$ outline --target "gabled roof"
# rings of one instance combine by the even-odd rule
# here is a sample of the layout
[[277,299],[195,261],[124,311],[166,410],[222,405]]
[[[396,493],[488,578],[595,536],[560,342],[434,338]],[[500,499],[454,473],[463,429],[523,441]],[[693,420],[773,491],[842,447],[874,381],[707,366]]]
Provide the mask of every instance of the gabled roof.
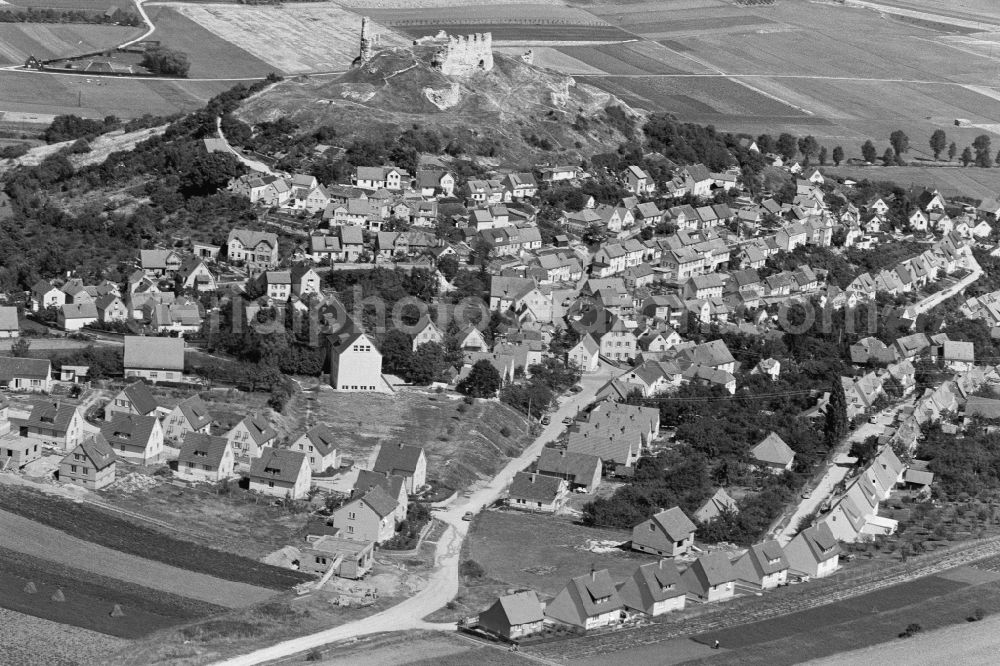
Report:
[[211,423],[212,419],[207,406],[198,395],[193,395],[183,400],[176,406],[194,430],[198,430]]
[[320,423],[313,426],[304,433],[303,437],[310,442],[321,456],[326,456],[337,449],[335,436],[326,424]]
[[258,446],[263,444],[277,437],[277,433],[268,420],[262,415],[258,413],[248,414],[240,423],[245,426],[251,437]]
[[84,454],[98,472],[116,462],[117,457],[107,441],[99,432],[83,441],[77,448]]
[[0,307],[0,330],[7,331],[15,331],[19,330],[18,316],[16,307],[3,306],[5,307]]
[[229,233],[227,243],[237,239],[244,247],[251,248],[256,248],[262,244],[266,244],[272,250],[277,247],[278,239],[276,233],[268,232],[255,231],[244,229],[232,229]]
[[378,455],[372,469],[375,471],[389,473],[404,472],[411,474],[415,473],[419,461],[424,454],[423,448],[416,446],[401,444],[395,445],[383,444],[380,448]]
[[693,585],[692,577],[696,580],[702,592],[716,586],[725,584],[736,580],[736,574],[727,554],[722,551],[714,551],[700,555],[685,572],[684,578],[688,586]]
[[15,378],[38,379],[44,380],[50,377],[51,363],[49,359],[39,359],[20,357],[0,357],[0,382],[8,383]]
[[77,407],[71,404],[58,402],[39,402],[34,405],[28,419],[23,425],[30,427],[42,428],[65,433],[69,426],[73,417],[77,412]]
[[684,513],[679,507],[674,507],[660,512],[651,517],[652,521],[659,526],[670,539],[676,542],[687,538],[696,530],[696,526]]
[[627,580],[618,585],[618,591],[626,605],[649,612],[653,604],[683,595],[685,591],[676,567],[673,563],[665,559],[640,565]]
[[509,624],[513,626],[542,622],[544,618],[543,608],[534,590],[528,590],[500,597],[495,604],[501,609]]
[[777,434],[771,431],[768,436],[757,445],[751,449],[751,454],[757,461],[769,464],[783,467],[793,460],[795,453]]
[[184,371],[184,355],[185,343],[182,338],[178,338],[143,336],[124,336],[124,368],[131,369],[169,370],[180,372]]
[[360,470],[353,486],[353,493],[355,496],[364,494],[377,487],[381,488],[389,497],[397,499],[405,486],[405,480],[402,476],[369,470]]
[[520,499],[547,504],[552,503],[558,496],[563,486],[564,482],[561,478],[534,473],[520,472],[515,475],[509,490],[509,497],[516,499]]
[[251,479],[254,478],[280,481],[293,484],[297,481],[300,471],[304,468],[305,454],[287,449],[278,449],[270,447],[264,447],[261,451],[261,457],[252,460],[249,474]]
[[805,543],[809,546],[810,551],[817,562],[822,562],[833,558],[841,553],[840,547],[830,528],[824,523],[820,523],[801,532],[796,538],[802,538]]
[[178,462],[182,465],[189,462],[199,465],[206,465],[213,469],[218,469],[221,463],[226,450],[230,445],[225,437],[217,436],[189,431],[185,435],[178,457]]
[[156,411],[158,403],[145,382],[139,380],[128,385],[121,391],[140,415],[148,415]]
[[566,476],[572,479],[574,483],[588,483],[593,479],[595,471],[601,469],[601,459],[596,456],[584,453],[570,452],[563,449],[544,448],[536,466],[539,473],[544,474]]
[[395,513],[398,503],[396,499],[389,496],[382,487],[376,486],[359,499],[361,502],[368,505],[381,519]]
[[115,413],[110,422],[105,423],[101,428],[100,432],[112,447],[124,445],[140,448],[146,448],[158,423],[157,417],[132,414]]

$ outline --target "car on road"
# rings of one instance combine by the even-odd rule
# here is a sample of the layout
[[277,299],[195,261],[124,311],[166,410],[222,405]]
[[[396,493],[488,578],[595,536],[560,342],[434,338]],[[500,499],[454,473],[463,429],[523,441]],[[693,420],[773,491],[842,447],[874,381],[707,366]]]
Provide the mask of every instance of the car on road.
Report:
[[551,418],[547,415],[546,415],[542,417],[541,422],[542,425],[549,425],[551,422]]
[[575,385],[571,387],[570,387],[569,391],[572,393],[579,393],[583,391],[583,387],[579,385]]
[[463,522],[464,521],[472,521],[475,515],[472,511],[466,511],[462,517]]
[[804,499],[810,499],[811,497],[811,491],[805,490],[807,491],[802,492],[801,494],[801,498]]
[[869,418],[869,423],[872,424],[878,424],[879,422],[878,418],[875,414]]
[[573,418],[571,417],[565,417],[562,421],[563,425],[568,425],[573,423]]

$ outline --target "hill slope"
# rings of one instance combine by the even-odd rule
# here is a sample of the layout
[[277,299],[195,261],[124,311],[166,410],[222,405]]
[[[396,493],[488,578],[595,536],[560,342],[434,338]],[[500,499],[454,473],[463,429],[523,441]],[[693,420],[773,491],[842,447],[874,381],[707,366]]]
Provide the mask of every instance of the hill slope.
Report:
[[[481,146],[492,140],[497,148],[495,154],[513,162],[550,161],[614,149],[624,138],[616,128],[595,121],[604,118],[603,109],[610,105],[625,106],[618,98],[590,86],[577,84],[574,78],[525,63],[520,59],[494,53],[494,69],[461,77],[446,76],[430,65],[435,46],[418,46],[381,50],[364,67],[357,67],[333,80],[300,77],[283,82],[244,103],[237,115],[250,124],[285,116],[307,130],[327,124],[335,126],[339,137],[377,135],[386,127],[401,128],[417,124],[438,129],[443,135]],[[588,119],[586,125],[572,126],[578,117]]]

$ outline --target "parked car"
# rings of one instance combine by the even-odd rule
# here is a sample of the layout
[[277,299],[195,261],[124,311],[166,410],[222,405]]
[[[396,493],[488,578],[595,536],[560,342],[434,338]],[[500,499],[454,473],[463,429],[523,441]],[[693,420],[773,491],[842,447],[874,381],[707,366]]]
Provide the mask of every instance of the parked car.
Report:
[[571,387],[570,387],[569,391],[572,393],[578,393],[583,391],[583,387],[579,385],[575,385]]
[[563,425],[568,425],[573,423],[573,418],[571,417],[565,417],[562,421]]
[[474,513],[470,511],[468,511],[462,516],[462,520],[465,521],[472,521],[474,517]]
[[549,425],[551,422],[551,418],[547,415],[546,415],[542,417],[541,422],[542,425]]

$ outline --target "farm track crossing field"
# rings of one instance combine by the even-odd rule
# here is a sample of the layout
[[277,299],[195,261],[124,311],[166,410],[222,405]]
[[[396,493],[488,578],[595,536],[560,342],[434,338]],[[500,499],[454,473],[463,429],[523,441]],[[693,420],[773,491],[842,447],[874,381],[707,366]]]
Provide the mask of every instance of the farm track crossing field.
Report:
[[263,60],[205,28],[172,7],[162,6],[150,6],[147,11],[156,28],[152,38],[162,41],[165,45],[186,53],[191,64],[189,78],[224,78],[263,77],[277,68]]
[[[251,596],[261,596],[261,586],[276,590],[287,590],[297,583],[312,578],[307,574],[271,566],[240,556],[199,545],[129,521],[116,514],[84,504],[78,504],[50,496],[18,490],[3,489],[0,505],[9,512],[1,515],[15,523],[14,518],[26,518],[31,524],[46,525],[63,535],[84,539],[91,544],[142,559],[163,563],[173,569],[198,572],[212,580],[218,578],[251,588],[245,591]],[[235,587],[232,591],[236,593],[243,588]]]
[[[112,572],[115,577],[123,581],[198,600],[233,608],[239,608],[265,600],[274,595],[272,590],[213,577],[138,557],[79,539],[59,530],[5,511],[0,511],[0,546],[22,553],[98,574]],[[70,522],[73,518],[67,515],[63,520]]]
[[[169,6],[170,13],[176,12],[197,24],[207,33],[204,37],[205,41],[229,44],[268,64],[261,75],[273,70],[283,73],[294,74],[347,69],[358,54],[361,16],[345,9],[333,2],[287,4],[281,7],[238,5],[176,3]],[[376,24],[371,26],[372,31],[380,34],[380,46],[386,47],[407,45],[409,41]],[[205,67],[213,67],[211,60],[206,60]]]
[[416,38],[428,35],[434,35],[441,29],[450,34],[461,35],[473,33],[491,32],[494,41],[543,41],[562,42],[585,41],[609,41],[634,39],[634,36],[614,26],[584,25],[497,23],[463,23],[441,22],[415,26],[403,25],[396,27],[398,31],[411,37]]
[[211,82],[147,80],[88,77],[84,75],[53,75],[24,72],[0,71],[0,110],[48,114],[73,114],[85,117],[97,118],[112,114],[124,118],[136,117],[147,113],[157,115],[191,111],[201,107],[211,97],[234,86],[234,82]]
[[0,64],[22,64],[30,54],[45,60],[91,52],[113,47],[141,33],[140,29],[100,25],[63,24],[0,23]]

